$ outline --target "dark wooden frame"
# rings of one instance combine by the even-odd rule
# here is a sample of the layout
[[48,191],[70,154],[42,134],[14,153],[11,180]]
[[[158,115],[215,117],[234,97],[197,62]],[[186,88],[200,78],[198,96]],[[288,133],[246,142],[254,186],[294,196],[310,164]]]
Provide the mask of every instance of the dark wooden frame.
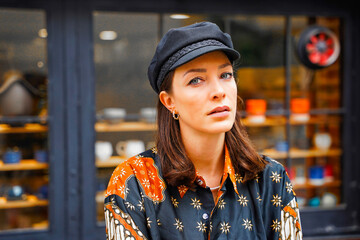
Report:
[[343,188],[344,204],[337,208],[325,211],[313,209],[301,212],[302,224],[305,234],[310,239],[350,237],[360,233],[360,174],[359,148],[360,144],[359,133],[360,112],[359,107],[360,57],[359,38],[360,20],[354,3],[343,1],[312,1],[308,0],[294,1],[266,1],[262,0],[246,1],[226,1],[204,0],[199,1],[181,0],[158,0],[154,1],[140,0],[125,1],[113,0],[94,0],[90,2],[83,0],[74,1],[68,0],[5,1],[1,0],[0,7],[44,9],[47,13],[48,43],[49,89],[49,107],[50,177],[50,229],[45,231],[21,231],[0,233],[0,239],[14,240],[47,239],[71,240],[80,239],[105,239],[104,226],[97,226],[95,197],[96,189],[94,149],[95,134],[94,130],[95,116],[95,81],[94,77],[92,11],[150,12],[159,13],[182,12],[189,13],[252,14],[281,15],[285,16],[298,15],[307,15],[338,16],[344,20],[343,45],[343,112],[344,117],[343,130],[343,148],[344,152],[343,163]]

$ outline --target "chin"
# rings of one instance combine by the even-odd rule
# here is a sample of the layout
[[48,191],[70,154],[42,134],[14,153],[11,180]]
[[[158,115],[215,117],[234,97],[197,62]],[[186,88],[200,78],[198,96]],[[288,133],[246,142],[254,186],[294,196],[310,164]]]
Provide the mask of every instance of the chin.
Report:
[[206,128],[207,132],[214,134],[223,133],[230,131],[233,126],[234,122],[220,122],[213,124],[212,124]]

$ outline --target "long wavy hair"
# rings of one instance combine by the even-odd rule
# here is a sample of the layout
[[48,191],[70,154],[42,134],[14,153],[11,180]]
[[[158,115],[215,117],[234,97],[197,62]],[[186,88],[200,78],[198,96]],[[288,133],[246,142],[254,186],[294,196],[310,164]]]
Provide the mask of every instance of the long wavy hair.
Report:
[[[156,140],[158,155],[160,159],[163,176],[169,185],[174,186],[185,185],[193,189],[196,173],[195,166],[187,155],[181,137],[179,122],[173,118],[171,112],[158,100],[157,109],[158,114],[157,121],[158,128]],[[240,110],[243,105],[242,99],[238,96],[237,110],[234,124],[230,131],[225,133],[225,143],[228,149],[229,153],[235,172],[242,176],[244,182],[255,178],[257,174],[263,170],[267,163],[256,151],[249,138],[245,128],[242,124]],[[174,75],[174,71],[170,71],[166,76],[159,90],[171,93],[172,82]]]

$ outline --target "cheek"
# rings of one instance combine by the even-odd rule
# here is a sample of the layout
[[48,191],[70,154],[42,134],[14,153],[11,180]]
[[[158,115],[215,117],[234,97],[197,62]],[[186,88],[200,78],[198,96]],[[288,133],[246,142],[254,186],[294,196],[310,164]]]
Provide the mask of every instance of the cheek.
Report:
[[196,117],[198,115],[193,113],[199,113],[203,110],[204,104],[203,100],[198,92],[196,94],[195,90],[193,94],[191,91],[178,91],[176,95],[176,99],[175,103],[176,107],[180,114],[181,115],[185,116],[186,115],[192,118]]
[[184,95],[179,99],[178,104],[179,112],[180,110],[180,108],[183,112],[187,112],[190,114],[194,112],[194,111],[198,111],[205,105],[203,105],[201,100],[198,95]]
[[236,105],[237,101],[237,87],[235,82],[229,89],[228,91],[228,95],[232,102]]

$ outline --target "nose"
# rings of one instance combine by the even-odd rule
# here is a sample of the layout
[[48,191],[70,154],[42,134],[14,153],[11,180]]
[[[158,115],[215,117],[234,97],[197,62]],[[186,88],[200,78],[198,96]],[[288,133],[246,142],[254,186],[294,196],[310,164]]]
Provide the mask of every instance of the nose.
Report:
[[224,98],[226,94],[225,95],[225,91],[219,80],[215,80],[212,85],[213,85],[211,89],[211,99],[214,100],[220,100]]

